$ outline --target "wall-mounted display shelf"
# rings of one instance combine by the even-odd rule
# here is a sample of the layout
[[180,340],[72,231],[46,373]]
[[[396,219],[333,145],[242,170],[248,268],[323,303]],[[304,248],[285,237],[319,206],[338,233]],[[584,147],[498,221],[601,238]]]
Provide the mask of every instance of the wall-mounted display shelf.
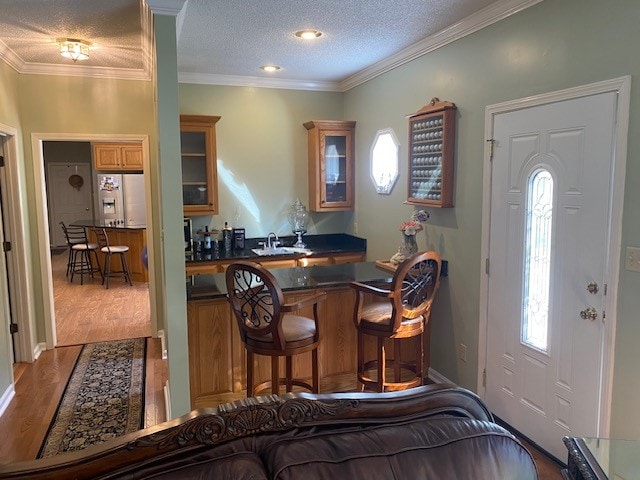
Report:
[[454,103],[442,101],[434,97],[430,103],[422,108],[416,113],[409,115],[408,168],[408,188],[407,203],[417,205],[428,205],[434,207],[453,207],[453,188],[455,137],[456,107]]

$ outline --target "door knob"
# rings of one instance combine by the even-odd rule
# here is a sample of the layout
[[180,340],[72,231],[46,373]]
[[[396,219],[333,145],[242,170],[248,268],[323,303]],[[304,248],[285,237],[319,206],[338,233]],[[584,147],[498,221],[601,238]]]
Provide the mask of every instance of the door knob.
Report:
[[598,284],[594,281],[592,281],[588,284],[587,289],[587,291],[592,294],[597,294],[599,290]]
[[587,307],[586,309],[581,311],[580,313],[580,317],[585,320],[588,319],[592,321],[597,319],[598,318],[598,314],[595,308],[593,307]]

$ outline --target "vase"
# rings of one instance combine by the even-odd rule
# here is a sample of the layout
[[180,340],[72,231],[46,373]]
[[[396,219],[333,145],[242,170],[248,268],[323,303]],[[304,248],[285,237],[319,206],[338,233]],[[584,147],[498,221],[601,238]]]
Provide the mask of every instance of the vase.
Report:
[[407,235],[403,233],[403,241],[399,248],[399,252],[406,258],[408,258],[418,252],[418,248],[416,239],[416,235]]

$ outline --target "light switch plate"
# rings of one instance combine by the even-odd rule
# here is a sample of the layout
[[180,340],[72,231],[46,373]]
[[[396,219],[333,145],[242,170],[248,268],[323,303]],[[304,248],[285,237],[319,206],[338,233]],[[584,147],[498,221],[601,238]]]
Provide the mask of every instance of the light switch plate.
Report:
[[626,247],[626,257],[625,266],[626,270],[640,272],[640,247]]

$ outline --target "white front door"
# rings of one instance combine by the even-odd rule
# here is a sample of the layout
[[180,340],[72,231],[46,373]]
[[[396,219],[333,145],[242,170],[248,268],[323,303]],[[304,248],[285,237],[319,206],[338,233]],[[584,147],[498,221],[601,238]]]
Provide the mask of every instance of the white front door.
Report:
[[608,92],[499,114],[494,117],[494,154],[491,172],[491,210],[489,254],[486,390],[486,400],[492,412],[559,459],[567,455],[561,439],[566,435],[596,436],[598,431],[604,331],[603,318],[608,270],[607,266],[616,111],[616,93]]
[[[93,215],[91,207],[92,203],[92,181],[90,168],[89,164],[64,164],[48,163],[47,189],[50,211],[50,235],[52,247],[66,246],[66,241],[59,223],[61,221],[67,224],[80,220],[91,220]],[[70,176],[78,175],[82,180],[81,184],[77,177],[73,177],[70,183]]]

